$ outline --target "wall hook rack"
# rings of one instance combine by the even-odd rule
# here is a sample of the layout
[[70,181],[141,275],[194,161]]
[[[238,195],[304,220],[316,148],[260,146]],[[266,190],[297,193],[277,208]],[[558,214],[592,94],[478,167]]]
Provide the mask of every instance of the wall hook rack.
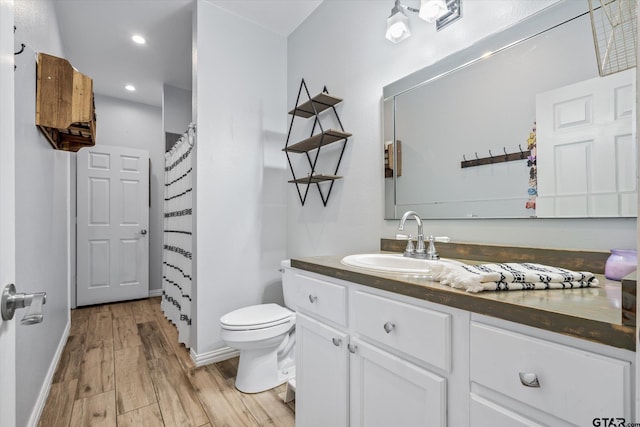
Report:
[[[284,149],[293,178],[289,183],[294,183],[302,206],[304,206],[311,185],[315,183],[324,206],[326,206],[335,182],[343,177],[337,175],[346,146],[347,140],[352,134],[345,131],[335,108],[336,104],[343,100],[330,95],[325,85],[323,91],[312,98],[303,77],[300,85],[294,109],[288,112],[292,117]],[[322,146],[342,141],[342,146],[333,174],[322,174],[315,172]],[[291,145],[289,144],[294,121],[296,117],[309,118],[313,117],[314,119],[310,137]],[[304,153],[307,159],[310,170],[305,176],[300,177],[296,175],[291,159],[290,153]],[[341,130],[331,129],[325,129],[320,119],[320,113],[331,109]],[[321,183],[330,183],[325,195],[321,187]],[[303,88],[308,100],[300,103]],[[310,154],[315,150],[315,155]],[[304,185],[304,190],[300,189]]]
[[[16,52],[14,52],[14,56],[16,55],[20,55],[24,50],[26,46],[24,43],[19,44],[21,45],[20,50]],[[17,28],[14,24],[13,29],[14,35],[15,33],[17,29]],[[17,68],[17,65],[14,64],[14,72]]]
[[465,155],[463,154],[463,159],[461,162],[461,168],[465,168],[491,164],[495,164],[526,159],[530,154],[530,150],[523,151],[519,143],[519,152],[507,153],[506,147],[503,148],[504,155],[493,155],[491,150],[488,150],[490,156],[480,158],[477,152],[475,152],[475,159],[467,160]]

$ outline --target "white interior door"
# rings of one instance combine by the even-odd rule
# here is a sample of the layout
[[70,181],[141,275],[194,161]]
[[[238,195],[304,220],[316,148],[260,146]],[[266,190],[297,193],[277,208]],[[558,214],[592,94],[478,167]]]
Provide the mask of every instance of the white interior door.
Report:
[[[14,139],[15,127],[14,116],[13,25],[13,3],[9,0],[0,0],[0,292],[8,283],[14,283],[15,277],[15,177],[14,170],[15,148]],[[0,427],[14,427],[16,417],[15,384],[15,321],[3,321],[0,316]]]
[[77,162],[77,306],[149,297],[148,245],[149,207],[149,153],[143,150],[110,146],[96,146],[78,151]]
[[536,215],[542,217],[579,217],[583,216],[600,217],[633,217],[637,216],[635,124],[635,68],[605,77],[598,77],[540,94],[536,98],[538,190],[539,196],[536,203]]

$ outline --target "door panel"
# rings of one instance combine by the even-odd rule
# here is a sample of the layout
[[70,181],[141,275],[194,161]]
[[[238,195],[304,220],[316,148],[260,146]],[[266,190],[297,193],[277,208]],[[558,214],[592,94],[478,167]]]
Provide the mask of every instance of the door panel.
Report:
[[77,302],[78,306],[147,297],[148,293],[148,236],[149,156],[146,151],[122,147],[105,146],[83,149],[78,152],[77,257]]
[[[15,283],[15,147],[14,94],[13,43],[14,39],[13,30],[13,2],[5,0],[0,0],[0,292],[8,283]],[[15,319],[10,321],[3,321],[0,316],[0,427],[14,427],[16,422],[16,408]]]
[[345,333],[327,326],[298,312],[296,320],[296,386],[298,393],[296,400],[296,425],[307,427],[346,427],[348,423],[348,366],[349,358],[347,350],[348,337]]
[[608,76],[591,79],[536,95],[538,192],[536,215],[540,217],[579,217],[594,216],[599,217],[636,216],[636,152],[634,132],[635,69]]
[[407,361],[376,348],[357,339],[351,338],[355,351],[352,356],[350,373],[351,377],[351,426],[372,427],[401,426],[405,427],[438,426],[443,427],[447,425],[446,379],[432,373]]

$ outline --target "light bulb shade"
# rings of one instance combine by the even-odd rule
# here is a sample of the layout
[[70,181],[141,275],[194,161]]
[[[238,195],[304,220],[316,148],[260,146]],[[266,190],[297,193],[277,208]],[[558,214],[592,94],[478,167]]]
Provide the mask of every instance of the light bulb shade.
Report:
[[387,21],[387,25],[386,38],[394,43],[398,43],[408,38],[411,34],[409,26],[409,19],[403,12],[398,10],[389,17]]
[[419,13],[419,17],[429,23],[432,23],[445,14],[448,10],[445,0],[421,0],[421,5]]

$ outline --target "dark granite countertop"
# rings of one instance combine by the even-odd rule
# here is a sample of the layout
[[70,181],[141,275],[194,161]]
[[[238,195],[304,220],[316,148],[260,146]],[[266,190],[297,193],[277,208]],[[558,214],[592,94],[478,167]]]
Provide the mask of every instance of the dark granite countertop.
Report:
[[292,267],[416,298],[510,321],[619,348],[635,351],[635,327],[622,322],[622,299],[621,282],[607,280],[603,275],[597,275],[600,282],[600,287],[560,290],[512,291],[470,293],[444,285],[422,277],[400,274],[382,273],[344,265],[340,262],[343,256],[318,256],[305,258],[292,258],[291,263]]

